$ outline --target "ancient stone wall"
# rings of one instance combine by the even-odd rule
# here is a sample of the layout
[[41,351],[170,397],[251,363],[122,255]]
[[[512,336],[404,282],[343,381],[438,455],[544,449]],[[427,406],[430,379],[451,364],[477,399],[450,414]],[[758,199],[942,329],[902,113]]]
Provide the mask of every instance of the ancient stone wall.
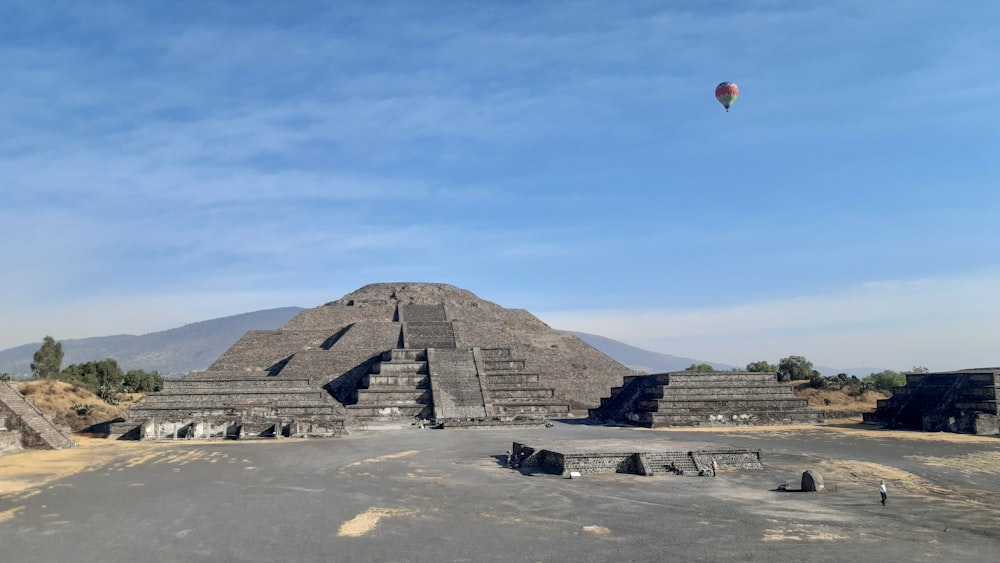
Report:
[[304,350],[323,348],[327,340],[332,336],[332,332],[324,331],[295,331],[281,330],[271,331],[255,330],[247,333],[209,367],[207,371],[262,371],[276,374],[287,360],[295,353]]
[[863,415],[867,422],[880,423],[888,427],[914,430],[993,434],[1000,433],[999,415],[997,403],[1000,392],[1000,368],[982,368],[956,371],[915,374],[907,374],[907,385],[893,389],[891,398],[878,401],[877,411]]
[[4,427],[0,429],[0,455],[9,452],[17,451],[22,449],[22,435],[20,431],[7,429],[8,428]]

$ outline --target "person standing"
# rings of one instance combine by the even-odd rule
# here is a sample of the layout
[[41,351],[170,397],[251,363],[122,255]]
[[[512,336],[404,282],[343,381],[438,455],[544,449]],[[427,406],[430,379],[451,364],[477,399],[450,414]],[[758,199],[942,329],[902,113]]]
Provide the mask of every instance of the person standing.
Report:
[[887,489],[884,480],[881,480],[879,487],[881,498],[881,504],[885,507],[887,500]]

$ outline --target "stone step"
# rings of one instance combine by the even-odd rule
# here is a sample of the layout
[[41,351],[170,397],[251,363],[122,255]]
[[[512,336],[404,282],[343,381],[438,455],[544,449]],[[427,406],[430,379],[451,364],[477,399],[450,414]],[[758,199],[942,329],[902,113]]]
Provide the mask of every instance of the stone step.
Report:
[[358,389],[357,405],[398,405],[429,404],[431,400],[431,394],[430,390],[382,389]]
[[480,357],[485,361],[499,361],[511,359],[512,354],[510,348],[480,348]]
[[962,411],[980,411],[992,414],[998,413],[997,408],[997,401],[993,400],[986,400],[982,401],[954,401],[954,409]]
[[363,388],[372,388],[384,386],[399,387],[407,387],[410,389],[425,389],[429,387],[429,378],[427,374],[404,375],[390,375],[368,374],[362,377],[360,386]]
[[529,383],[533,383],[537,384],[539,381],[539,374],[535,373],[520,373],[516,374],[499,374],[495,375],[491,374],[484,376],[488,388],[499,387],[506,385]]
[[389,362],[426,362],[426,348],[405,348],[403,349],[392,349],[382,353],[382,361]]
[[167,379],[163,380],[163,392],[187,389],[221,389],[225,390],[234,389],[291,389],[312,387],[308,378],[259,377],[234,379],[230,378],[199,378]]
[[694,461],[688,453],[682,452],[650,452],[650,453],[639,453],[640,460],[648,475],[662,475],[677,474],[682,471],[684,475],[689,475],[694,476],[698,474],[698,468]]
[[794,396],[790,388],[785,387],[745,386],[713,386],[676,388],[672,386],[656,386],[643,389],[641,393],[642,397],[653,398],[671,396],[703,396],[707,398],[720,396],[731,397],[738,397],[750,395],[757,396],[770,396],[783,397]]
[[713,413],[664,415],[653,412],[639,413],[638,423],[654,427],[665,426],[732,426],[763,425],[780,423],[787,424],[808,424],[815,423],[818,419],[817,415],[810,413],[777,412],[769,411],[767,412],[758,412],[739,415],[734,414],[730,415]]
[[689,374],[673,372],[668,375],[668,384],[672,387],[695,386],[707,384],[741,385],[760,384],[773,384],[786,387],[778,382],[775,373],[735,373],[729,372],[707,373],[695,373]]
[[504,388],[498,387],[489,389],[489,394],[493,399],[498,400],[519,398],[534,399],[549,399],[554,397],[554,389],[550,388]]
[[253,398],[258,397],[262,398],[287,396],[292,397],[299,397],[307,395],[328,396],[326,391],[312,387],[286,388],[274,388],[270,389],[258,388],[253,388],[237,390],[194,387],[186,389],[171,389],[145,395],[146,400],[157,397],[244,397]]
[[433,411],[429,405],[347,405],[346,407],[349,412],[356,417],[363,420],[374,420],[397,419],[405,418],[408,419],[423,418],[430,419],[433,415]]
[[483,362],[484,368],[487,374],[492,374],[512,372],[520,372],[524,371],[526,364],[525,360],[501,359],[503,360],[484,360]]
[[493,407],[497,413],[509,414],[514,413],[565,413],[569,412],[569,405],[564,403],[558,403],[549,401],[535,400],[518,400],[502,399],[492,403]]
[[372,374],[387,375],[417,375],[422,374],[426,375],[428,372],[428,365],[426,361],[418,362],[406,362],[395,361],[391,362],[383,362],[375,364],[372,369]]
[[293,405],[289,406],[275,405],[214,405],[210,406],[189,408],[181,407],[131,407],[130,412],[130,419],[150,418],[155,419],[163,419],[179,417],[184,418],[200,418],[244,416],[281,417],[304,416],[340,416],[338,407],[331,405]]
[[206,396],[195,398],[169,397],[152,397],[132,408],[130,412],[134,410],[137,406],[155,408],[209,408],[214,406],[249,405],[269,406],[273,405],[282,406],[302,406],[330,404],[321,396],[309,396],[297,398],[276,398],[272,400],[239,398],[240,397],[221,398]]
[[638,410],[666,412],[675,412],[730,411],[734,412],[763,410],[761,411],[775,410],[779,411],[808,409],[808,399],[788,398],[783,400],[731,399],[725,400],[691,400],[665,399],[653,401],[637,401],[635,405]]

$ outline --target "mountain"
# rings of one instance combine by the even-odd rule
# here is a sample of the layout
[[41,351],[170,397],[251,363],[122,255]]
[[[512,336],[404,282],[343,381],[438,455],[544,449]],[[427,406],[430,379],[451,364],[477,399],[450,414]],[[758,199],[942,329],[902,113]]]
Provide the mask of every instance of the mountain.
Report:
[[[304,309],[297,306],[258,311],[193,323],[177,328],[141,335],[119,335],[78,339],[60,340],[64,354],[63,367],[77,363],[114,358],[124,370],[139,369],[167,376],[178,376],[206,368],[249,330],[269,330],[279,328]],[[16,376],[30,375],[30,367],[34,354],[42,344],[38,342],[0,351],[0,373],[9,373]]]
[[717,370],[729,370],[736,366],[726,364],[676,356],[649,351],[609,338],[586,333],[570,331],[561,331],[575,336],[619,362],[633,369],[649,373],[658,373],[683,370],[693,364],[709,363]]
[[[64,353],[63,367],[73,364],[112,358],[116,359],[123,370],[138,369],[157,372],[166,376],[180,376],[193,371],[204,370],[249,330],[276,330],[304,309],[296,306],[247,313],[189,324],[178,328],[141,335],[121,335],[64,340],[60,340]],[[708,363],[718,370],[728,370],[734,367],[730,365],[648,351],[610,338],[575,331],[559,331],[572,334],[619,362],[633,369],[649,373],[657,373],[682,370],[693,364]],[[0,372],[22,377],[30,376],[30,366],[34,354],[42,344],[38,342],[0,351]],[[817,366],[817,370],[827,376],[843,372],[861,377],[880,370],[872,368],[859,368],[846,370]]]

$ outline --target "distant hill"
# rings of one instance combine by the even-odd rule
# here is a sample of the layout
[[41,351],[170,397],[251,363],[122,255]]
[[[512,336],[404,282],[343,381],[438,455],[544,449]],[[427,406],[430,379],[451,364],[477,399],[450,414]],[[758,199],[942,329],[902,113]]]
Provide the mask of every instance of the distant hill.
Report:
[[[189,324],[178,328],[141,335],[119,335],[78,339],[60,340],[64,353],[63,367],[72,364],[114,358],[124,370],[137,369],[157,372],[165,376],[178,376],[205,369],[249,330],[276,330],[304,309],[299,307],[287,307],[247,313]],[[718,370],[732,370],[732,365],[648,351],[610,338],[575,331],[561,331],[575,336],[619,362],[633,369],[649,373],[657,373],[682,370],[693,364],[708,363]],[[19,377],[29,377],[31,361],[41,342],[0,350],[0,373],[9,373]],[[817,370],[826,375],[834,375],[841,372],[861,376],[882,370],[865,368],[842,370],[817,366]]]
[[658,373],[683,370],[693,364],[709,363],[717,370],[729,370],[736,366],[721,363],[676,356],[649,351],[609,338],[586,333],[570,331],[561,331],[575,336],[619,362],[633,369],[649,373]]
[[[157,372],[165,376],[177,376],[206,368],[249,330],[277,330],[304,308],[286,307],[247,313],[189,324],[178,328],[141,335],[121,335],[76,339],[60,340],[64,354],[63,367],[77,363],[114,358],[124,370],[137,369]],[[0,351],[0,372],[20,376],[30,375],[30,367],[34,354],[42,344],[38,342]]]

